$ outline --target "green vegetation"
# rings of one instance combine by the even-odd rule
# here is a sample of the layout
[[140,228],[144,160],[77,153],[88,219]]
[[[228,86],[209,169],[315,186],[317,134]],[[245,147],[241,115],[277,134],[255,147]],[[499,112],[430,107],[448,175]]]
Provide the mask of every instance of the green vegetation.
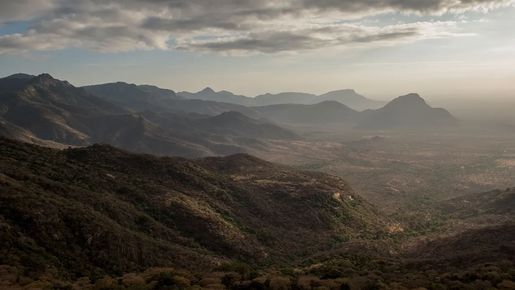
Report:
[[323,174],[300,171],[274,164],[243,154],[226,157],[191,160],[131,154],[105,145],[63,150],[50,149],[0,138],[0,288],[33,289],[390,289],[511,289],[515,280],[514,214],[515,189],[492,191],[439,202],[421,197],[423,219],[417,216],[415,207],[388,217],[363,200],[341,179]]

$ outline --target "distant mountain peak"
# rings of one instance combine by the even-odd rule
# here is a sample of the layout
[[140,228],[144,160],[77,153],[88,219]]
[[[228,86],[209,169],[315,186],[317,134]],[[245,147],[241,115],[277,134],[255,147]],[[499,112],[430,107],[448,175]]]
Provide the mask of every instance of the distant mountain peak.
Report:
[[409,94],[397,97],[388,104],[387,105],[420,105],[429,106],[426,102],[419,94],[415,93],[409,93]]
[[208,87],[204,88],[204,89],[199,92],[201,93],[215,93],[215,92],[211,87]]
[[5,78],[14,79],[31,79],[35,77],[36,76],[28,74],[22,73],[15,73],[17,74],[13,74]]
[[30,83],[32,84],[36,84],[45,87],[63,85],[67,86],[69,83],[65,81],[61,81],[56,79],[49,74],[47,73],[43,73],[30,79]]
[[50,74],[46,73],[43,73],[39,75],[36,78],[43,80],[55,80]]
[[431,107],[419,94],[411,93],[396,98],[380,109],[366,111],[366,115],[360,122],[358,127],[372,129],[409,128],[440,128],[454,125],[457,120],[445,109]]

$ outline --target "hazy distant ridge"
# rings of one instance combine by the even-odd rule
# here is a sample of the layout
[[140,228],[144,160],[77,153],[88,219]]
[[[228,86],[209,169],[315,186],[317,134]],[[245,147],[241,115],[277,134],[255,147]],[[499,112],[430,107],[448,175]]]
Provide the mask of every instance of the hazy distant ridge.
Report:
[[314,104],[326,101],[337,101],[355,110],[361,111],[367,109],[375,109],[383,106],[385,102],[373,100],[367,98],[350,89],[332,91],[321,95],[299,92],[285,92],[274,94],[268,93],[252,97],[254,98],[241,95],[237,95],[225,90],[217,92],[208,87],[200,91],[194,93],[188,92],[180,92],[176,95],[189,99],[197,99],[232,103],[247,106],[263,106],[281,104]]

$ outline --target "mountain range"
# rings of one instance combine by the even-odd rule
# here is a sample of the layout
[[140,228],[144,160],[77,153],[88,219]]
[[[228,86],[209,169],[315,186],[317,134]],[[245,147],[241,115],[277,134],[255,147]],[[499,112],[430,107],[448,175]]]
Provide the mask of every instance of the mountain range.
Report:
[[458,120],[447,111],[441,108],[434,108],[430,106],[417,94],[412,93],[395,99],[378,109],[359,112],[350,108],[343,104],[336,101],[324,101],[320,103],[311,105],[291,104],[282,104],[258,107],[254,107],[254,110],[268,119],[279,123],[311,125],[316,126],[332,124],[351,124],[360,129],[375,130],[400,130],[404,129],[425,130],[438,130],[450,128],[457,124]]
[[385,104],[385,102],[373,100],[367,98],[355,92],[354,90],[348,89],[333,91],[320,95],[297,92],[286,92],[274,94],[267,93],[253,97],[249,97],[241,95],[236,95],[228,91],[221,91],[217,92],[208,87],[200,91],[193,93],[184,91],[176,94],[187,99],[197,99],[231,103],[246,106],[264,106],[280,104],[315,104],[326,101],[336,101],[341,103],[358,111],[369,109],[375,109],[379,108]]
[[[137,152],[144,152],[165,155],[195,156],[222,155],[245,151],[245,147],[249,144],[262,142],[267,139],[284,138],[297,138],[293,132],[261,120],[253,119],[237,112],[227,113],[231,111],[254,112],[248,108],[231,104],[194,100],[184,100],[175,96],[174,92],[147,86],[138,86],[122,83],[110,84],[84,88],[77,88],[65,81],[57,80],[47,74],[37,76],[23,75],[14,75],[0,80],[0,131],[5,136],[39,144],[73,146],[82,146],[95,143],[106,143]],[[255,139],[255,143],[248,140]]]
[[[251,151],[271,140],[288,140],[301,138],[298,134],[280,126],[285,124],[290,128],[307,125],[312,127],[341,126],[370,130],[398,130],[402,129],[423,130],[441,130],[457,124],[456,119],[444,109],[432,108],[418,94],[411,94],[397,98],[380,108],[359,112],[333,99],[346,99],[363,100],[349,89],[314,97],[307,94],[286,93],[275,96],[269,95],[257,96],[255,100],[274,100],[307,102],[322,101],[314,104],[293,104],[289,103],[261,106],[247,106],[219,101],[225,98],[211,98],[216,100],[189,99],[182,93],[147,85],[137,85],[120,82],[80,87],[76,87],[65,81],[58,80],[47,74],[36,76],[24,74],[16,74],[0,80],[0,134],[7,137],[52,147],[84,146],[96,143],[105,143],[135,152],[192,157],[229,154]],[[216,96],[229,95],[229,92],[217,93],[207,88],[202,94]]]

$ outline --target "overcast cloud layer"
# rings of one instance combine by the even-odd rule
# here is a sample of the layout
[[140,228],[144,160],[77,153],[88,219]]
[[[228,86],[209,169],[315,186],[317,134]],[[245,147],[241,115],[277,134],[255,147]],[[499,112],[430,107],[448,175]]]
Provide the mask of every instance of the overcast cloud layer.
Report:
[[461,32],[458,17],[449,17],[444,21],[413,21],[384,25],[378,24],[374,25],[361,21],[364,17],[395,12],[417,15],[455,15],[472,10],[485,11],[502,6],[514,5],[514,0],[281,0],[128,0],[79,0],[75,1],[57,0],[0,0],[0,26],[21,22],[28,24],[28,28],[19,32],[0,35],[0,54],[63,49],[68,48],[83,48],[96,51],[111,52],[151,49],[168,50],[173,49],[244,53],[266,53],[291,52],[332,47],[348,47],[374,45],[389,45],[404,42],[461,35],[471,32]]

